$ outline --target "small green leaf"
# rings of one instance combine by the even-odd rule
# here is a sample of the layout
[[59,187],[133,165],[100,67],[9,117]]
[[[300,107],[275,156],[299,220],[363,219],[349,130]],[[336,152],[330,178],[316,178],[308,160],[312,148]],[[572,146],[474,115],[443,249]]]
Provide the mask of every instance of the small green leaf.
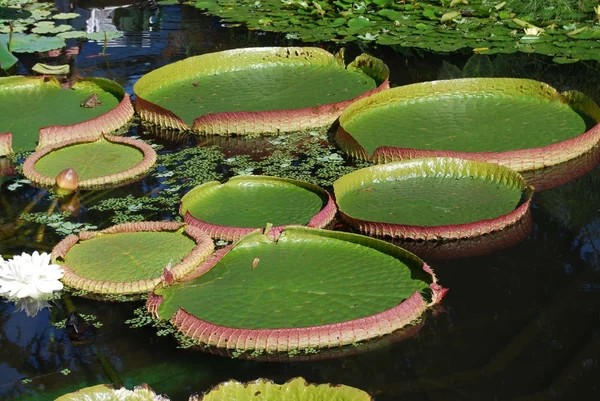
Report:
[[7,70],[17,63],[18,59],[9,51],[6,44],[1,39],[0,42],[0,68],[4,70]]
[[32,70],[41,74],[48,75],[67,75],[70,71],[70,67],[68,64],[60,65],[49,65],[40,63],[36,63],[32,68]]
[[60,13],[52,16],[53,19],[58,20],[64,20],[77,18],[81,16],[80,14],[76,13]]

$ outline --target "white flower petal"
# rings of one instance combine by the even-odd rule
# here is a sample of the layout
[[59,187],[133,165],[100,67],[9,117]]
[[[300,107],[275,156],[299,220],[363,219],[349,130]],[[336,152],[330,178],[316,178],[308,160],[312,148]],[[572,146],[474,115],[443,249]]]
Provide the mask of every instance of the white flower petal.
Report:
[[43,280],[35,283],[35,285],[37,289],[40,293],[50,294],[55,291],[59,291],[63,289],[63,285],[60,281],[56,280]]
[[[36,286],[33,284],[27,284],[18,289],[14,295],[18,298],[26,298],[24,297],[38,298],[41,294],[38,290]],[[10,296],[13,296],[12,292]]]

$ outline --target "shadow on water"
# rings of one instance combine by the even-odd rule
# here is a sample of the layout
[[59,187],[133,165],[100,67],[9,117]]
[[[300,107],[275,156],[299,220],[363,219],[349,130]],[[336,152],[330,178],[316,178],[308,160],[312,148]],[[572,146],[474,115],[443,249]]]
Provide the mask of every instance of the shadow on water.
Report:
[[[528,236],[520,243],[487,255],[430,261],[441,283],[450,289],[442,309],[427,318],[414,337],[397,342],[390,341],[360,354],[325,360],[270,362],[235,359],[179,349],[171,336],[156,336],[156,328],[130,328],[123,321],[133,318],[139,303],[99,303],[80,297],[60,301],[31,319],[8,303],[0,303],[0,399],[5,400],[48,400],[69,391],[99,383],[120,383],[130,388],[143,382],[179,401],[229,378],[245,381],[265,377],[280,383],[300,375],[310,381],[348,384],[369,391],[378,401],[407,400],[499,400],[598,399],[600,370],[600,325],[598,311],[600,300],[600,167],[594,168],[596,151],[575,180],[553,188],[534,195],[533,224]],[[81,76],[104,76],[119,82],[130,94],[136,80],[149,71],[185,57],[238,47],[299,45],[280,35],[224,27],[220,21],[188,6],[166,6],[159,9],[152,3],[126,4],[117,0],[82,1],[73,5],[82,16],[78,28],[97,25],[124,31],[124,37],[108,41],[106,56],[102,56],[103,42],[68,40],[69,50],[45,61],[71,62]],[[79,211],[70,221],[108,226],[107,213],[88,209],[101,199],[131,194],[134,198],[152,195],[161,184],[152,176],[142,182],[95,193],[83,193],[69,205],[54,203],[43,191],[5,176],[0,187],[0,252],[4,257],[21,252],[49,251],[63,236],[42,224],[17,219],[24,212],[50,213],[60,207]],[[586,62],[569,65],[553,65],[548,58],[524,54],[491,56],[487,75],[530,78],[544,81],[561,90],[578,89],[600,102],[598,63]],[[350,58],[364,50],[383,59],[390,67],[394,86],[441,78],[447,62],[462,70],[471,54],[440,55],[399,48],[350,44],[347,51]],[[256,146],[237,139],[218,140],[189,138],[163,133],[152,141],[162,146],[162,155],[192,146],[217,146],[234,156]],[[94,315],[100,324],[88,338],[72,342],[64,329],[51,325],[63,321],[72,310],[84,315]],[[172,219],[177,210],[151,211],[146,217],[154,219]],[[22,61],[27,68],[38,60],[26,55]],[[333,52],[341,46],[327,43],[324,47]],[[70,10],[69,5],[56,2],[61,11]]]

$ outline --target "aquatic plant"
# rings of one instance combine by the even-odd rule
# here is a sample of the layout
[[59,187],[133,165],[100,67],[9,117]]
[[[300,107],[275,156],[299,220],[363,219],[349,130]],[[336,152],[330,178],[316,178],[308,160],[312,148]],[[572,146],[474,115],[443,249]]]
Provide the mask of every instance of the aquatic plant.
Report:
[[181,200],[180,213],[188,224],[196,226],[213,238],[231,241],[237,240],[259,228],[271,225],[270,233],[277,236],[286,225],[305,225],[309,227],[324,228],[333,220],[337,211],[334,200],[326,191],[319,187],[306,182],[269,176],[237,176],[230,179],[225,183],[214,181],[206,183],[191,190]]
[[[518,171],[537,169],[566,161],[587,152],[600,140],[600,109],[592,99],[577,91],[560,92],[546,84],[531,80],[503,78],[467,78],[461,79],[428,82],[397,87],[354,102],[340,116],[336,139],[339,146],[353,157],[378,163],[421,157],[456,157],[501,164]],[[429,118],[433,112],[437,118]]]
[[[331,41],[344,43],[359,40],[378,44],[429,50],[434,52],[449,53],[464,49],[480,54],[513,53],[519,52],[544,54],[553,57],[556,63],[565,63],[599,59],[597,39],[600,35],[600,27],[594,19],[590,18],[593,12],[593,1],[581,1],[582,11],[573,12],[559,4],[574,4],[574,0],[553,0],[551,5],[544,1],[514,1],[515,6],[513,10],[504,2],[490,2],[486,0],[454,1],[422,1],[398,2],[381,0],[358,2],[347,0],[331,1],[255,0],[196,0],[185,2],[221,17],[225,23],[243,22],[249,29],[282,32],[290,39],[301,39],[306,42]],[[562,23],[546,24],[545,29],[546,38],[533,41],[523,40],[520,30],[536,26],[531,16],[520,14],[528,4],[535,4],[534,9],[551,11],[554,15],[533,13],[534,18],[560,17]]]
[[[60,189],[71,191],[78,189],[98,189],[125,184],[139,179],[153,167],[156,161],[156,153],[151,146],[142,141],[120,136],[107,136],[103,134],[98,137],[90,136],[82,138],[75,138],[43,147],[29,156],[23,165],[23,175],[39,186],[48,187],[56,186]],[[90,159],[94,159],[94,163],[90,163]],[[73,181],[76,175],[77,181]]]
[[339,115],[344,108],[354,100],[388,88],[389,68],[379,60],[364,53],[346,66],[341,52],[335,56],[320,48],[308,47],[270,47],[237,49],[191,57],[157,69],[145,75],[135,83],[136,110],[143,120],[165,127],[183,130],[191,129],[198,133],[224,135],[274,134],[329,126]]
[[[245,401],[258,400],[281,401],[301,401],[324,400],[349,401],[372,401],[371,397],[365,392],[356,388],[344,385],[320,384],[321,385],[310,384],[300,377],[296,377],[280,385],[266,379],[259,379],[245,383],[232,380],[218,384],[202,395],[195,394],[189,397],[189,401],[221,401],[228,400]],[[110,400],[119,401],[169,401],[166,395],[158,395],[145,383],[130,390],[123,388],[115,389],[107,385],[98,385],[81,389],[75,392],[63,395],[55,401],[106,401]]]
[[334,192],[341,216],[351,226],[365,234],[380,237],[431,241],[435,240],[442,241],[476,237],[505,228],[522,220],[528,214],[533,188],[527,186],[522,176],[509,168],[497,165],[450,158],[421,158],[413,160],[383,164],[360,169],[339,178],[334,184]]
[[37,251],[30,255],[25,253],[13,256],[13,258],[6,261],[0,256],[0,294],[10,298],[25,299],[23,298],[40,299],[62,289],[63,285],[60,280],[64,276],[64,271],[59,265],[50,263],[50,255],[46,253],[39,254]]
[[[126,125],[132,117],[134,110],[128,95],[118,83],[104,78],[85,78],[77,79],[70,88],[62,87],[60,82],[52,77],[36,77],[12,76],[0,78],[0,103],[4,114],[11,117],[3,120],[0,135],[0,155],[10,153],[7,149],[17,152],[42,148],[56,143],[79,138],[98,138],[103,134],[110,135]],[[88,99],[98,99],[93,107],[86,107]]]
[[[160,319],[169,320],[179,332],[195,341],[199,348],[210,351],[214,348],[243,354],[289,352],[309,353],[380,337],[410,324],[420,317],[427,308],[440,302],[446,291],[439,285],[432,271],[423,261],[406,251],[385,242],[359,235],[297,226],[286,227],[276,239],[259,231],[249,234],[233,245],[220,249],[192,274],[180,282],[164,283],[153,290],[147,301],[147,310]],[[372,292],[372,288],[378,288],[377,294]]]
[[[78,235],[70,234],[52,249],[52,261],[61,265],[65,272],[62,282],[74,289],[87,291],[93,294],[125,295],[146,293],[163,281],[167,283],[181,279],[192,271],[212,253],[214,245],[211,239],[196,228],[178,222],[153,222],[127,223],[110,227],[100,231],[81,231]],[[103,259],[96,258],[99,253],[104,255]]]

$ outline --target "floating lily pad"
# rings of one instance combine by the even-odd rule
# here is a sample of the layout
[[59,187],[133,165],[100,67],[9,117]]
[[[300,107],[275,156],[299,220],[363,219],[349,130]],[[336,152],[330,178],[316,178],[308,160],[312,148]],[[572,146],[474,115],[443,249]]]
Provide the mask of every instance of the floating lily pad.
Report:
[[[81,78],[69,89],[61,87],[59,81],[53,78],[16,76],[0,78],[0,106],[7,118],[3,118],[0,124],[0,132],[12,132],[12,146],[14,151],[34,150],[39,137],[39,148],[67,140],[78,138],[98,137],[103,133],[109,134],[125,125],[133,115],[133,108],[129,97],[118,83],[102,78]],[[95,107],[81,107],[88,97],[96,95],[100,103]]]
[[234,245],[219,250],[185,281],[168,286],[158,286],[148,300],[147,309],[159,318],[169,320],[185,336],[189,337],[200,345],[243,352],[266,353],[282,352],[291,353],[316,351],[380,337],[414,322],[428,307],[440,301],[446,291],[437,284],[434,274],[424,262],[403,249],[382,241],[360,235],[295,226],[285,228],[279,237],[274,239],[258,231],[246,236]]
[[152,147],[144,142],[130,138],[117,136],[109,137],[74,139],[45,147],[37,151],[28,157],[23,166],[23,174],[34,183],[41,186],[50,187],[55,184],[57,175],[64,170],[70,168],[74,169],[79,178],[78,188],[83,189],[98,189],[130,182],[137,179],[153,167],[156,161],[156,154]]
[[135,401],[169,401],[169,399],[160,395],[157,395],[148,385],[144,384],[135,387],[134,390],[128,390],[124,388],[115,389],[108,385],[102,384],[84,388],[72,393],[66,394],[56,399],[55,401],[116,401],[120,400]]
[[97,294],[141,294],[149,291],[160,282],[168,283],[182,278],[200,265],[213,250],[213,241],[197,228],[174,222],[139,222],[121,224],[99,231],[85,231],[75,235],[71,234],[53,248],[52,255],[52,262],[61,264],[65,271],[62,281],[71,288],[88,291]]
[[387,238],[408,238],[418,240],[441,240],[476,237],[494,231],[500,230],[522,219],[529,209],[533,188],[527,186],[522,176],[511,169],[498,165],[451,158],[429,158],[390,163],[361,169],[341,177],[334,184],[335,196],[342,218],[358,230],[369,235]]
[[192,128],[196,132],[207,134],[240,134],[275,133],[327,126],[332,123],[352,100],[388,88],[388,68],[380,60],[367,55],[361,55],[345,67],[341,59],[319,48],[301,47],[280,48],[273,47],[230,50],[193,57],[162,67],[143,76],[133,87],[137,97],[136,108],[142,119],[162,126],[184,130]]
[[521,173],[528,184],[535,188],[536,193],[561,186],[585,175],[596,167],[600,161],[600,146],[596,146],[582,155],[563,163],[536,170],[529,171],[525,171]]
[[411,158],[438,156],[458,157],[502,164],[519,171],[541,168],[571,159],[591,149],[600,139],[600,108],[589,98],[577,91],[559,92],[546,84],[532,80],[499,78],[474,78],[428,82],[398,87],[357,101],[342,113],[336,139],[339,146],[354,157],[380,163]]
[[334,201],[326,191],[316,185],[291,179],[265,176],[237,176],[222,184],[217,181],[208,182],[193,189],[182,198],[180,213],[188,224],[194,225],[214,238],[234,241],[268,224],[273,224],[272,233],[279,233],[287,225],[305,225],[309,227],[322,228],[332,221],[337,211]]
[[[17,33],[13,33],[12,37],[10,40],[10,50],[15,53],[23,53],[44,52],[64,47],[67,43],[62,38],[42,36],[33,34]],[[8,43],[11,34],[0,34],[0,42]]]
[[275,401],[314,401],[319,400],[352,401],[373,401],[368,393],[350,386],[342,385],[323,384],[317,385],[307,383],[304,378],[296,377],[281,385],[276,384],[270,380],[260,379],[246,383],[242,383],[234,380],[230,380],[219,384],[213,388],[205,395],[198,399],[198,401],[223,401],[227,400],[246,401],[264,400]]
[[433,259],[451,259],[473,257],[487,255],[508,248],[515,246],[525,240],[530,233],[533,227],[533,221],[530,210],[519,221],[500,230],[494,231],[477,237],[467,238],[460,238],[442,241],[436,240],[431,240],[425,241],[409,239],[397,239],[391,240],[392,243],[414,253],[422,258]]

